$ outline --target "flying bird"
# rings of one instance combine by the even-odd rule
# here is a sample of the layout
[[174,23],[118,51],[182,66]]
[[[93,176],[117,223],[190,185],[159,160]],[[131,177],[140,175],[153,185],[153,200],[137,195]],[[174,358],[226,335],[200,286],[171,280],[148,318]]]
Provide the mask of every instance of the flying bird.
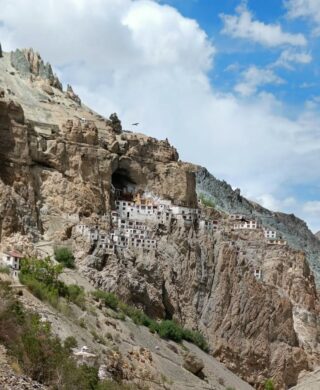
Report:
[[132,126],[138,126],[140,124],[138,123],[133,123]]

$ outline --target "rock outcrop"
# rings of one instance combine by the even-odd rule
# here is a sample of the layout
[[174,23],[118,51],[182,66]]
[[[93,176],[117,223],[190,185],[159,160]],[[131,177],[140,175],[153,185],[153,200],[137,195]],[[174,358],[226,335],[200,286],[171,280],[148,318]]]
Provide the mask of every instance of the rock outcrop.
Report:
[[21,50],[17,49],[16,51],[11,53],[11,63],[14,68],[24,77],[37,77],[41,79],[45,80],[53,87],[58,89],[62,91],[62,85],[58,78],[53,73],[51,65],[47,62],[45,65],[40,55],[32,49],[27,49]]
[[68,84],[67,87],[66,96],[75,102],[79,105],[81,105],[81,100],[78,95],[75,94],[71,85]]

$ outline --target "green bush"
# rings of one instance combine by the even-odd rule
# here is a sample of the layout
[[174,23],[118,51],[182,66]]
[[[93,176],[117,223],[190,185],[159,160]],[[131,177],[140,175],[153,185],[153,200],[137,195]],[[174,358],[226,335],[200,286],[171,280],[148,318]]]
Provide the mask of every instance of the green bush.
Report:
[[10,268],[7,266],[0,266],[0,273],[4,273],[9,275],[10,273]]
[[187,341],[189,341],[198,346],[198,347],[206,352],[208,352],[209,348],[206,340],[202,334],[200,332],[196,331],[192,331],[188,329],[183,329],[183,339]]
[[65,247],[57,247],[56,249],[55,247],[54,254],[55,258],[58,262],[62,264],[66,267],[71,269],[75,268],[75,260],[74,256],[72,252],[69,248]]
[[273,390],[275,389],[272,379],[267,379],[264,384],[264,389],[267,390]]
[[183,329],[178,324],[173,321],[169,320],[163,320],[159,325],[158,335],[162,338],[170,339],[177,342],[181,342],[183,338]]
[[64,347],[67,352],[67,353],[71,353],[73,348],[76,348],[78,345],[77,340],[72,336],[68,336],[64,341]]
[[[158,333],[160,337],[180,342],[184,339],[193,343],[206,352],[208,351],[208,345],[203,335],[196,331],[192,331],[184,328],[176,322],[169,320],[165,320],[158,322],[152,319],[141,310],[135,307],[126,304],[118,299],[114,293],[105,292],[101,290],[95,290],[92,294],[96,300],[101,300],[104,304],[117,312],[117,318],[123,320],[125,319],[124,315],[131,318],[136,325],[142,325],[148,327],[151,333]],[[122,313],[123,317],[120,317]]]
[[67,299],[75,304],[80,307],[84,309],[85,307],[85,293],[83,287],[73,284],[67,286]]
[[95,290],[93,293],[94,298],[98,300],[100,300],[107,306],[114,310],[117,310],[119,302],[118,298],[117,297],[114,293],[107,292],[100,290]]
[[85,298],[84,289],[76,285],[67,285],[58,279],[63,269],[62,265],[54,265],[49,257],[45,259],[24,259],[21,264],[21,271],[19,275],[20,282],[28,287],[31,292],[38,298],[43,301],[50,303],[53,307],[58,308],[60,301],[60,297],[64,297],[67,301],[72,302],[84,309],[85,307]]
[[215,208],[215,203],[211,198],[206,196],[202,193],[200,193],[199,196],[198,196],[202,204],[207,207],[214,208]]

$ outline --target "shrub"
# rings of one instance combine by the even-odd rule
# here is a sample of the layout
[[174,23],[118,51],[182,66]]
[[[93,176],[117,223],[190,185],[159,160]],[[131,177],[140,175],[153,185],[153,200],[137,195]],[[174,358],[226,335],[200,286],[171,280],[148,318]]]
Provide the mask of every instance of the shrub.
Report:
[[176,322],[169,320],[165,320],[158,322],[152,319],[141,310],[135,307],[126,304],[118,299],[115,294],[100,290],[96,290],[92,293],[95,299],[100,300],[107,306],[114,310],[117,310],[117,318],[125,321],[125,315],[131,318],[136,325],[142,325],[148,327],[151,333],[158,333],[160,337],[173,340],[173,341],[180,342],[184,339],[193,343],[206,352],[208,351],[208,345],[203,335],[196,331],[192,331],[184,328]]
[[73,302],[83,309],[85,306],[85,296],[83,288],[76,285],[67,285],[58,279],[63,269],[61,265],[54,265],[49,257],[45,259],[24,259],[21,264],[21,271],[19,275],[20,282],[28,287],[31,292],[38,298],[43,301],[46,301],[56,308],[60,305],[59,297],[65,297],[69,302]]
[[202,193],[200,193],[199,196],[199,198],[202,204],[207,207],[214,208],[215,208],[215,203],[211,198],[206,196]]
[[163,320],[159,325],[158,335],[162,338],[170,339],[177,342],[181,342],[183,338],[183,331],[181,327],[176,323],[174,321],[168,320]]
[[14,298],[6,286],[0,283],[0,343],[4,344],[9,354],[23,371],[27,375],[51,388],[65,390],[96,390],[98,385],[98,380],[97,369],[85,366],[77,366],[71,355],[71,348],[76,345],[76,340],[72,337],[67,338],[62,345],[60,339],[52,334],[49,323],[43,323],[38,315],[27,311],[22,307],[21,303]]
[[71,353],[72,349],[77,347],[78,345],[77,340],[72,336],[68,336],[64,341],[64,347],[67,352],[67,353]]
[[57,247],[59,248],[55,248],[54,253],[55,258],[58,262],[62,264],[66,267],[71,269],[75,268],[75,260],[74,256],[72,252],[69,248],[65,247]]
[[107,306],[114,310],[117,310],[119,303],[119,301],[115,294],[108,292],[107,292],[100,290],[95,290],[93,293],[93,297],[94,295],[95,299],[100,300]]
[[0,273],[4,273],[9,275],[10,273],[10,268],[7,266],[0,266]]
[[85,295],[83,287],[73,284],[67,286],[67,299],[80,307],[84,309],[85,307]]
[[196,331],[192,331],[188,329],[184,329],[183,332],[183,339],[187,341],[189,341],[198,346],[198,347],[206,352],[208,352],[209,348],[207,342],[204,337],[200,332]]
[[267,379],[264,384],[264,389],[267,390],[273,390],[275,389],[272,379]]

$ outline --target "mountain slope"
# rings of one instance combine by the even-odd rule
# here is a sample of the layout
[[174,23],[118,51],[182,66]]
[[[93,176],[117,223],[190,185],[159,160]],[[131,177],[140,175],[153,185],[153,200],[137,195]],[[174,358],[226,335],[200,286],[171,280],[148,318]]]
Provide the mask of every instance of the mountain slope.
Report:
[[[66,92],[38,55],[28,50],[4,55],[0,60],[0,85],[2,89],[0,105],[0,249],[17,248],[26,256],[43,256],[57,246],[69,246],[75,255],[78,276],[84,278],[92,287],[114,292],[124,301],[141,309],[154,319],[176,320],[186,327],[201,332],[209,342],[211,354],[253,386],[261,388],[266,379],[272,377],[279,389],[296,385],[300,371],[310,370],[319,363],[319,302],[313,275],[306,260],[317,256],[318,247],[303,222],[283,214],[274,214],[246,200],[224,183],[218,182],[203,169],[181,161],[175,148],[167,142],[122,130],[120,120],[114,115],[106,119],[84,106],[69,86]],[[264,226],[278,226],[291,244],[268,242],[262,228],[238,229],[230,216],[231,210],[259,217]],[[197,190],[213,197],[219,211],[198,203]],[[141,346],[151,335],[139,336],[141,329],[131,329]],[[50,314],[50,320],[58,330],[65,319]],[[112,239],[116,236],[125,241],[132,237],[132,246]],[[136,211],[148,211],[142,222]],[[191,387],[198,388],[200,382],[194,378]],[[308,255],[299,249],[305,241]],[[100,349],[94,339],[90,347]],[[134,187],[134,196],[126,191]],[[134,236],[133,230],[139,231],[138,238]],[[75,332],[74,323],[69,327]],[[181,366],[181,355],[177,362]],[[214,364],[210,356],[209,364]]]

